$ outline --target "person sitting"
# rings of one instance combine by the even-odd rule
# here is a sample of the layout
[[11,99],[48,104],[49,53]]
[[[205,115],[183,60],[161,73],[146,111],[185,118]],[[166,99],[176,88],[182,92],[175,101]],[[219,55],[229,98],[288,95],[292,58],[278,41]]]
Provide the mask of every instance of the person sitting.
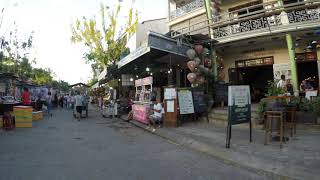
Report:
[[304,93],[307,91],[314,90],[314,89],[308,81],[304,80],[303,80],[300,86],[300,91]]
[[40,96],[38,96],[38,98],[35,103],[35,110],[38,111],[42,111],[43,103]]
[[149,124],[148,129],[150,126],[154,126],[153,127],[152,131],[154,132],[155,130],[156,124],[160,124],[162,123],[162,119],[163,109],[161,103],[159,99],[157,100],[154,99],[152,100],[153,104],[153,114],[149,116]]
[[294,91],[293,86],[290,81],[290,80],[289,78],[286,82],[286,89],[289,94],[290,92],[290,95],[294,95]]

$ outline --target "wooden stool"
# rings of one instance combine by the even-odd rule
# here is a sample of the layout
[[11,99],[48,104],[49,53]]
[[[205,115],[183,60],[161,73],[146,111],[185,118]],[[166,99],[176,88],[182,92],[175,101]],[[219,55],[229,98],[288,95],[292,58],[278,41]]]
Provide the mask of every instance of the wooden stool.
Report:
[[269,142],[273,132],[273,126],[274,120],[277,124],[279,122],[280,127],[279,125],[280,144],[280,148],[282,148],[282,146],[284,138],[284,133],[285,129],[284,128],[285,112],[281,111],[266,111],[265,113],[266,117],[265,122],[265,140],[264,144],[267,145]]

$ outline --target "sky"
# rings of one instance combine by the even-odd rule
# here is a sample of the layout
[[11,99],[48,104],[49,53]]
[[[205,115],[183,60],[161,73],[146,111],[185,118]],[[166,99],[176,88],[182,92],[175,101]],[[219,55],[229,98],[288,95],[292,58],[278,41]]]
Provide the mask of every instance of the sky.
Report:
[[[35,67],[46,67],[51,68],[56,75],[55,79],[66,81],[70,83],[85,82],[92,76],[91,72],[91,68],[82,57],[86,50],[81,44],[72,44],[70,40],[71,34],[71,25],[77,18],[98,16],[101,2],[112,9],[118,2],[118,0],[0,0],[0,9],[5,8],[4,13],[4,22],[0,30],[0,35],[5,36],[9,34],[7,30],[13,28],[13,22],[16,22],[20,36],[24,37],[30,34],[31,31],[34,31],[34,47],[31,56],[36,58],[37,63]],[[139,22],[147,20],[167,17],[167,0],[136,0],[134,6],[139,11]],[[126,15],[126,11],[131,5],[131,0],[122,0],[123,11],[121,13]],[[125,16],[123,14],[122,18],[124,21]],[[119,22],[123,22],[120,18]]]

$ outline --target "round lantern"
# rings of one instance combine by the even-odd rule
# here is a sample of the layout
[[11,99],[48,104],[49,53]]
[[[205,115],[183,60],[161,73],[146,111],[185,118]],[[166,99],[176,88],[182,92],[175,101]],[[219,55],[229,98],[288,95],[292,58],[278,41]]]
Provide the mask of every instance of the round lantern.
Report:
[[209,58],[205,58],[204,62],[204,66],[207,67],[209,67],[209,69],[212,65],[211,60]]
[[203,52],[203,56],[205,56],[209,55],[209,49],[208,48],[204,48]]
[[193,84],[197,78],[196,74],[194,73],[189,73],[187,76],[187,80],[188,78],[189,82]]
[[195,50],[198,55],[199,53],[199,55],[203,53],[204,49],[202,45],[195,45]]
[[201,62],[200,58],[196,57],[194,60],[196,64],[196,68],[197,67],[201,64]]
[[186,53],[189,59],[194,59],[196,54],[196,53],[194,49],[189,49],[189,51],[188,49]]
[[196,62],[194,61],[190,61],[187,63],[187,67],[193,72],[195,70],[196,66]]

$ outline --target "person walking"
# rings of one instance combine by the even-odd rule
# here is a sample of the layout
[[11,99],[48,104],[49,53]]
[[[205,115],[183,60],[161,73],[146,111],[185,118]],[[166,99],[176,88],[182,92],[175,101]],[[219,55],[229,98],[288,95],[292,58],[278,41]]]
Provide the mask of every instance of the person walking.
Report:
[[46,98],[47,110],[47,114],[50,116],[52,116],[51,109],[52,111],[52,96],[50,91],[49,90],[47,97]]
[[75,99],[76,115],[76,119],[77,117],[78,121],[80,121],[82,112],[83,102],[83,98],[80,94],[80,92],[77,92],[77,94],[74,99]]

